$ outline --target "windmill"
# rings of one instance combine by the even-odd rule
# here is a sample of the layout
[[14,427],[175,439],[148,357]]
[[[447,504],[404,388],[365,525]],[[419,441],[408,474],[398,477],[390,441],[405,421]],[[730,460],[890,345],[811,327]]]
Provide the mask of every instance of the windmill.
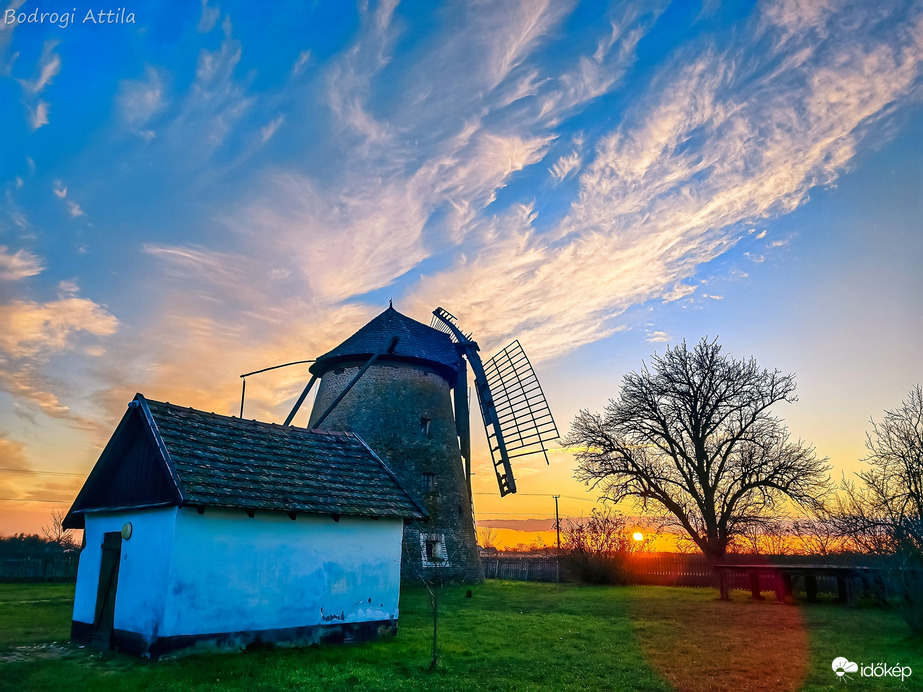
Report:
[[483,362],[476,342],[459,328],[456,318],[442,308],[435,309],[431,327],[408,317],[389,307],[332,350],[316,358],[309,370],[312,376],[285,422],[290,424],[313,386],[319,382],[308,426],[314,429],[355,432],[381,457],[409,492],[419,499],[429,515],[428,521],[405,524],[402,551],[402,580],[417,581],[422,570],[439,569],[442,579],[477,582],[484,577],[478,556],[471,495],[471,443],[467,369],[473,370],[474,384],[501,496],[517,492],[512,459],[535,453],[547,454],[545,444],[559,435],[540,384],[518,340]]

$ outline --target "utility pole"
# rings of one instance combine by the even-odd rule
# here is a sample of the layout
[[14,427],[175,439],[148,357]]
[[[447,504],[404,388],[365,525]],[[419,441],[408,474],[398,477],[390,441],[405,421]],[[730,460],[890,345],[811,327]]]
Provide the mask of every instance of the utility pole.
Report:
[[561,543],[560,538],[560,525],[558,505],[558,499],[561,495],[553,495],[555,502],[555,512],[556,520],[555,525],[557,532],[557,549],[560,554]]

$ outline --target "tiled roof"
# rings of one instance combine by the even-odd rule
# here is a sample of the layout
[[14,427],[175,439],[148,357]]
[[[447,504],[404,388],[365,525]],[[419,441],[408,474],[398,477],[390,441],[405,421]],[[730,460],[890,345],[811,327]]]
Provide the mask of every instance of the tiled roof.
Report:
[[149,411],[166,453],[167,463],[179,487],[183,505],[381,517],[423,518],[426,514],[403,489],[383,462],[354,434],[321,432],[229,417],[149,400],[138,394],[136,401]]
[[[384,311],[335,348],[318,358],[309,371],[320,376],[338,363],[346,361],[367,360],[377,352],[382,353],[380,359],[386,361],[424,361],[451,375],[457,372],[459,356],[448,334],[416,321],[396,311],[392,306]],[[391,353],[386,352],[393,337],[399,340]]]

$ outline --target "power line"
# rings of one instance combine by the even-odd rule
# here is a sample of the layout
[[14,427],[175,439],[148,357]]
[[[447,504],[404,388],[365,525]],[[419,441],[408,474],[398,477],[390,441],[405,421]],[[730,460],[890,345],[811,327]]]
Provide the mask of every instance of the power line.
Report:
[[492,516],[496,514],[513,515],[523,517],[532,517],[536,519],[541,519],[546,517],[550,519],[555,515],[551,514],[547,514],[543,512],[485,512],[482,514],[488,514]]
[[[516,493],[516,495],[521,496],[543,497],[552,498],[556,496],[549,493]],[[597,503],[598,500],[573,496],[558,495],[557,497],[560,497],[573,500]],[[474,495],[496,495],[496,493],[486,492],[475,492]]]
[[62,500],[40,499],[12,498],[0,498],[0,501],[16,502],[39,503],[65,503],[70,504],[71,500]]
[[67,476],[75,476],[82,477],[87,474],[80,473],[60,472],[23,469],[19,469],[0,467],[0,471],[8,472],[21,473],[40,475]]

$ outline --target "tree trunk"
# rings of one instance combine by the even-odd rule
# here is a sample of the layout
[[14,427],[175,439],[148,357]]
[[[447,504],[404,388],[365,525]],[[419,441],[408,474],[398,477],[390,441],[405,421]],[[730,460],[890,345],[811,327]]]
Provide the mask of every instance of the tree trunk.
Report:
[[433,617],[433,629],[432,652],[432,656],[429,670],[433,670],[437,667],[438,659],[437,637],[438,629],[438,590],[434,589],[431,593],[431,598]]

